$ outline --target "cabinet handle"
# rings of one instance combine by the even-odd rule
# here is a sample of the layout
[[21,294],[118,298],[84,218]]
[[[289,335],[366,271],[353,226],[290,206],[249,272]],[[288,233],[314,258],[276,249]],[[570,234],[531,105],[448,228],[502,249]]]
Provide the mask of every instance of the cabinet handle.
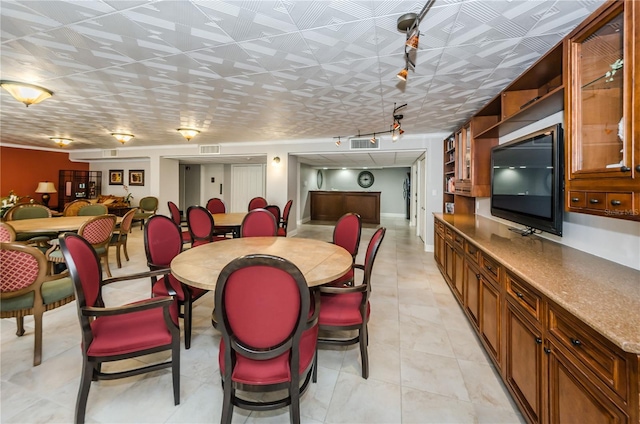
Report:
[[577,197],[572,197],[571,199],[571,203],[572,202],[576,203],[580,201],[581,200]]
[[519,292],[515,292],[516,296],[521,299],[525,297],[524,296],[523,294]]
[[622,202],[619,200],[617,200],[613,199],[615,200],[611,200],[611,202],[610,202],[612,206],[620,206]]
[[626,166],[622,166],[621,168],[620,166],[620,171],[623,172],[628,172],[632,169]]
[[637,165],[635,168],[636,172],[639,172],[640,174],[640,165]]
[[480,280],[481,276],[479,273],[477,274],[476,275],[477,279]]
[[544,351],[546,354],[550,354],[551,352],[552,351],[548,348],[546,347],[545,346]]
[[578,339],[576,339],[570,338],[571,343],[575,346],[581,346],[582,344],[582,342]]
[[536,337],[535,340],[537,344],[542,344],[542,339],[540,337]]
[[599,200],[597,199],[591,199],[588,201],[592,204],[598,204],[599,202]]
[[492,267],[489,265],[485,265],[486,269],[490,271],[492,271]]

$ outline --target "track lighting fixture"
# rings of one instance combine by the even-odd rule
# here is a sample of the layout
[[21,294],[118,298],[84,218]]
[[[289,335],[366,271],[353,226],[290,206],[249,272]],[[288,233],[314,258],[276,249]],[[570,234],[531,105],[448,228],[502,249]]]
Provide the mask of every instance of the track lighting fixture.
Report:
[[416,33],[409,38],[405,44],[405,45],[411,49],[417,49],[419,44],[419,36],[420,34],[418,30]]
[[[403,119],[403,115],[398,113],[397,112],[408,105],[406,103],[400,106],[396,106],[394,102],[393,117],[393,123],[389,126],[389,130],[385,131],[377,131],[372,133],[362,134],[358,132],[357,136],[352,136],[352,138],[360,138],[364,137],[373,136],[368,140],[373,144],[379,143],[379,139],[375,136],[379,136],[381,134],[391,134],[392,141],[397,141],[400,135],[401,135],[405,132],[401,129],[401,120]],[[337,139],[334,144],[339,148],[341,144],[341,137],[350,137],[346,136],[339,135],[332,138]]]
[[407,81],[409,69],[415,70],[415,51],[413,55],[414,59],[409,55],[412,50],[418,51],[419,39],[420,34],[419,27],[421,21],[435,1],[436,0],[428,0],[427,2],[419,14],[411,13],[404,14],[398,18],[397,25],[398,30],[406,33],[406,39],[404,49],[405,67],[397,75],[398,78],[403,81]]
[[406,67],[400,71],[397,75],[398,78],[403,81],[406,81],[408,76],[408,67]]
[[341,145],[341,141],[340,136],[336,137],[339,139],[335,142],[336,146],[340,147],[339,146]]
[[374,144],[377,142],[376,135],[376,134],[374,131],[373,136],[370,140],[371,143]]

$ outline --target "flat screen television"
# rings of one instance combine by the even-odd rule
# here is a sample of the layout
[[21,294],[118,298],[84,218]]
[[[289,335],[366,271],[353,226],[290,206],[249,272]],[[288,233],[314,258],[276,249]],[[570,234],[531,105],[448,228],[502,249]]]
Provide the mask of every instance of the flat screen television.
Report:
[[492,215],[526,226],[521,234],[526,235],[539,230],[562,236],[564,187],[563,167],[563,131],[560,123],[504,144],[492,148],[491,157],[491,211]]

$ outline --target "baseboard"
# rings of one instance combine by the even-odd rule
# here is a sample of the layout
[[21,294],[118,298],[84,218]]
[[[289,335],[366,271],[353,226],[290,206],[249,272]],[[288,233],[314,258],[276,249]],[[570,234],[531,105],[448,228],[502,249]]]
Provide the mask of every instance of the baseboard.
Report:
[[424,249],[425,252],[434,252],[434,245],[430,244],[425,244]]
[[406,218],[406,214],[402,213],[381,213],[380,215],[381,217],[392,218]]

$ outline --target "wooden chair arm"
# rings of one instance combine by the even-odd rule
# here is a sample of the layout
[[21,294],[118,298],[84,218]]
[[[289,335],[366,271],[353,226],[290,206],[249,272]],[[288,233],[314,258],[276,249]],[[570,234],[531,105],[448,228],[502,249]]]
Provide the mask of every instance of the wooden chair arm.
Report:
[[311,328],[317,324],[321,305],[320,296],[319,291],[312,289],[310,292],[311,300],[314,305],[314,312],[312,316],[308,317],[305,327],[305,331]]
[[82,308],[82,316],[88,316],[98,317],[103,316],[110,316],[133,313],[156,308],[168,308],[173,301],[173,297],[169,296],[163,296],[161,297],[155,297],[131,304],[124,305],[116,307],[106,307],[102,308],[96,307],[86,307]]
[[102,285],[105,285],[121,281],[126,281],[136,279],[151,277],[156,277],[162,275],[170,274],[170,269],[165,267],[164,268],[138,273],[115,277],[105,279],[102,281]]
[[339,287],[329,286],[323,286],[319,287],[319,292],[329,294],[342,294],[353,293],[364,292],[367,290],[367,286],[363,284],[356,286]]

